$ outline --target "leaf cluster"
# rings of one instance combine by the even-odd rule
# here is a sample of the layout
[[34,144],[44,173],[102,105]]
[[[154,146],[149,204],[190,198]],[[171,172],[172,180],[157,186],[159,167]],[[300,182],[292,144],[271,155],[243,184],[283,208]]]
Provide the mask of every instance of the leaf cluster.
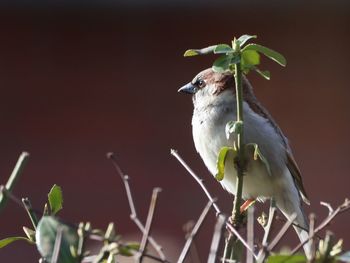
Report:
[[98,229],[92,229],[91,224],[82,222],[77,226],[71,224],[65,223],[57,217],[57,213],[63,208],[63,197],[61,187],[54,185],[48,194],[48,203],[46,203],[40,220],[37,219],[37,213],[32,208],[28,198],[22,199],[25,208],[33,224],[33,229],[26,227],[22,227],[26,236],[22,236],[10,237],[0,240],[0,249],[18,240],[22,240],[36,246],[42,257],[41,262],[72,263],[76,263],[80,262],[91,254],[89,251],[85,250],[85,244],[87,239],[93,237],[102,243],[100,251],[97,255],[93,256],[93,260],[90,262],[97,263],[102,262],[107,263],[111,263],[115,262],[115,256],[120,255],[129,257],[134,255],[139,249],[140,244],[131,242],[125,243],[121,241],[121,236],[116,234],[114,223],[110,223],[105,231]]
[[187,50],[184,54],[185,57],[208,54],[212,53],[220,55],[214,62],[212,68],[216,72],[223,73],[228,71],[234,73],[234,65],[239,63],[242,71],[244,74],[248,74],[252,70],[256,72],[260,75],[266,79],[270,79],[270,75],[269,71],[264,71],[259,69],[258,66],[261,61],[261,54],[276,62],[282,66],[286,66],[286,61],[285,57],[281,54],[271,49],[261,45],[253,43],[245,45],[248,41],[258,37],[254,35],[241,35],[237,40],[235,37],[231,44],[231,46],[227,44],[219,44],[200,49],[191,49]]

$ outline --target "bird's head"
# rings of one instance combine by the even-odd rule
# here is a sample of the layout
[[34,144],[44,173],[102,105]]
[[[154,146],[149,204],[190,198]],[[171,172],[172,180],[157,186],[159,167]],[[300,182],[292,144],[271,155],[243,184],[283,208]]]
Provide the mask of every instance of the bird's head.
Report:
[[[235,99],[235,80],[233,75],[229,72],[225,73],[221,73],[215,72],[210,68],[209,68],[202,71],[195,76],[193,80],[179,89],[178,92],[189,94],[193,94],[193,102],[195,107],[207,107],[205,106],[216,104],[223,100],[229,100],[231,101]],[[243,84],[243,89],[244,97],[249,96],[253,96],[252,89],[247,79],[244,76],[242,80]]]

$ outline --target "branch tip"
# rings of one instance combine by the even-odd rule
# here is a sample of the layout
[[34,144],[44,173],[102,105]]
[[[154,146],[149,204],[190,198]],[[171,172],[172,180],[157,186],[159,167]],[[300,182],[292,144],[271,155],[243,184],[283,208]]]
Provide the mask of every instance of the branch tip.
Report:
[[177,154],[177,150],[172,148],[170,150],[170,154],[172,155],[176,155]]
[[114,153],[112,152],[108,152],[106,155],[107,158],[109,159],[113,159],[114,157]]

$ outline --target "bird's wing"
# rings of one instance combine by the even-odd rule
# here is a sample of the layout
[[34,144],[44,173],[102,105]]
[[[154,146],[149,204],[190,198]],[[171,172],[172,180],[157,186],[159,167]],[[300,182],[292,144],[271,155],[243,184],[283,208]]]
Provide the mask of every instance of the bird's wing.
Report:
[[290,151],[286,151],[287,153],[287,157],[286,164],[292,176],[301,196],[303,200],[306,204],[310,205],[310,202],[306,193],[302,180],[301,173]]
[[243,87],[243,94],[245,100],[253,111],[266,119],[273,126],[275,130],[280,136],[283,142],[284,146],[286,150],[287,157],[286,164],[292,176],[296,186],[300,193],[301,197],[306,204],[311,204],[307,196],[302,180],[301,173],[292,154],[292,152],[287,139],[277,124],[272,117],[268,112],[259,102],[256,98],[252,90],[252,87],[247,79],[245,79]]

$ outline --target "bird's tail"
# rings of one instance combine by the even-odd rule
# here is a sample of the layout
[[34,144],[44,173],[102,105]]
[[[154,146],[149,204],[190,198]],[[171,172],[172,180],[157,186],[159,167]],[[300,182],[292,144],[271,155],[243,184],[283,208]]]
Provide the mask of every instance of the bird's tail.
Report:
[[[300,198],[298,198],[298,200],[289,199],[287,200],[283,198],[282,200],[276,200],[276,205],[280,210],[286,217],[289,221],[290,220],[292,219],[295,214],[296,216],[294,222],[295,225],[293,226],[299,238],[302,243],[309,239],[309,235],[308,231],[309,227],[304,213],[300,202]],[[303,246],[304,251],[307,258],[310,259],[311,255],[311,249],[310,242],[306,242]]]

